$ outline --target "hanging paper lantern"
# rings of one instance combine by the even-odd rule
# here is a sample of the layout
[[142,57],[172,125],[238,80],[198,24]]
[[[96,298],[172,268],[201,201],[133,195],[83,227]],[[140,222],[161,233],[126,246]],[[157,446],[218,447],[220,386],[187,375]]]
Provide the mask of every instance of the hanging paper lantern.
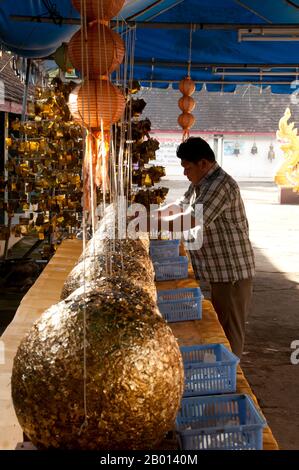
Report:
[[183,112],[190,113],[192,112],[195,106],[195,100],[191,97],[186,95],[180,98],[178,103],[179,107]]
[[[83,192],[84,205],[87,210],[93,210],[96,204],[95,197],[95,186],[102,186],[104,195],[108,186],[108,165],[110,142],[110,126],[119,120],[125,109],[125,98],[118,88],[111,84],[108,80],[108,74],[117,69],[123,59],[125,50],[123,41],[117,34],[108,28],[109,20],[119,13],[125,0],[73,0],[74,7],[79,10],[85,22],[91,22],[89,26],[84,26],[81,31],[73,39],[70,46],[70,54],[75,65],[82,73],[83,77],[87,79],[82,86],[77,88],[70,97],[69,103],[70,109],[75,119],[80,120],[88,129],[86,140],[83,170],[84,179]],[[93,80],[100,76],[102,80]]]
[[85,126],[94,130],[101,130],[101,121],[103,124],[103,129],[110,129],[111,124],[116,123],[121,117],[124,111],[126,102],[123,94],[117,87],[107,80],[88,80],[82,85],[76,87],[70,95],[69,100],[69,107],[72,114],[76,120],[83,122]]
[[179,115],[178,120],[179,125],[183,128],[184,131],[188,131],[194,124],[195,120],[195,117],[190,113],[183,113]]
[[187,96],[191,96],[194,92],[196,88],[196,86],[194,82],[191,78],[192,77],[187,77],[180,81],[179,85],[179,89],[183,95]]
[[82,28],[70,40],[68,48],[68,53],[71,61],[74,67],[82,72],[83,76],[94,78],[111,73],[118,68],[124,59],[125,51],[125,47],[124,42],[120,36],[115,32],[102,23],[95,21],[87,26],[86,34],[84,30],[83,53],[82,59]]
[[[123,7],[125,0],[82,0],[72,0],[73,6],[89,21],[96,19],[101,19],[107,20],[111,19],[117,15]],[[83,10],[81,13],[81,6],[83,3]]]
[[95,189],[97,185],[107,187],[109,181],[108,176],[108,166],[110,138],[110,127],[120,119],[124,111],[126,103],[124,95],[117,87],[107,80],[86,80],[84,84],[75,88],[69,97],[69,108],[74,118],[86,127],[92,131],[87,133],[86,140],[83,170],[84,178],[83,193],[84,191],[86,210],[92,210],[92,200],[96,193]]

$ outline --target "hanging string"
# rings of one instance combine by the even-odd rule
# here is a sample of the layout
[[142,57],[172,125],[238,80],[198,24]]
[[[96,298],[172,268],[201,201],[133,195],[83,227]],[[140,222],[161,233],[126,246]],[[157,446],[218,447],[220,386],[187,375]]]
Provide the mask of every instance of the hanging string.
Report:
[[[124,161],[125,127],[125,119],[123,114],[116,128],[117,130],[116,134],[118,135],[118,144],[119,142],[117,160],[118,164],[117,171],[117,192],[116,197],[119,198],[116,205],[117,210],[116,215],[118,223],[118,235],[122,235],[120,231],[122,231],[124,219],[123,207],[124,195]],[[123,73],[122,90],[123,94],[126,95],[127,81],[127,49],[128,45],[126,36],[125,41],[125,55],[122,69]],[[120,248],[120,258],[122,269],[123,271],[124,267],[123,261],[122,240],[119,244]]]
[[[84,298],[83,307],[83,391],[84,413],[84,420],[79,430],[79,436],[88,425],[87,406],[87,353],[86,349],[87,343],[86,332],[87,328],[86,313],[86,267],[85,263],[86,257],[86,232],[87,228],[85,219],[86,215],[86,199],[87,195],[84,187],[86,178],[87,178],[85,166],[83,162],[83,212],[82,219],[83,241],[83,254],[84,252],[83,261],[83,300]],[[85,0],[81,0],[80,4],[81,8],[81,55],[82,61],[81,65],[82,75],[82,82],[84,79],[84,39],[83,35],[84,21],[86,10]],[[83,136],[83,154],[85,160],[86,153],[87,135]],[[84,119],[84,99],[82,93],[82,124]],[[82,126],[82,133],[84,128],[83,125]]]
[[[111,124],[112,122],[112,99],[110,91],[110,89],[108,86],[108,94],[109,114],[110,122]],[[112,237],[112,240],[109,240],[110,250],[110,251],[115,252],[115,226],[114,229],[114,233]],[[107,47],[104,47],[105,56],[105,69],[108,70],[108,64]],[[113,270],[112,256],[109,256],[109,273],[112,274]],[[106,35],[105,28],[103,28],[103,37],[104,43],[106,46]],[[101,2],[101,8],[102,18],[103,16],[103,2]],[[111,156],[111,150],[110,141],[109,144],[109,156]],[[117,205],[115,205],[115,212],[115,217],[117,217]],[[109,129],[110,136],[112,131],[112,126],[110,123],[110,130]],[[110,76],[107,76],[107,80],[109,80]]]
[[189,54],[188,63],[187,76],[190,77],[191,75],[191,71],[192,53],[192,45],[193,29],[193,25],[191,22],[190,26],[189,47]]
[[[87,113],[88,117],[89,143],[89,176],[89,187],[90,199],[89,203],[91,220],[92,236],[94,240],[95,233],[95,204],[94,206],[95,198],[95,190],[94,157],[94,147],[92,139],[92,133],[90,115],[91,115],[90,96],[90,81],[89,64],[88,57],[89,53],[88,34],[88,25],[86,15],[84,15],[83,19],[84,23],[83,30],[81,36],[83,39],[83,43],[85,46],[84,54],[82,58],[83,62],[86,57],[86,66],[87,88]],[[95,258],[95,245],[94,247],[94,260]],[[85,2],[87,0],[82,0]],[[86,10],[86,3],[85,8]]]
[[[132,174],[133,170],[132,163],[132,99],[130,100],[129,121],[129,127],[128,131],[129,137],[129,142],[128,152],[129,164],[128,189],[130,195],[131,193],[131,203],[133,199],[132,188]],[[129,50],[130,58],[130,83],[133,84],[134,70],[135,45],[136,43],[136,26],[135,26],[131,34],[131,46]]]

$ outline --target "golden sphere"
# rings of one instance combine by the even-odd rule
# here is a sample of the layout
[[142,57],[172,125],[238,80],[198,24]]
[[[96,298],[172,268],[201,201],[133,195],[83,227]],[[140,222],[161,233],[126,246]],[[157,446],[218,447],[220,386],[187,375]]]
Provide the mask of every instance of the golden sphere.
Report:
[[[35,324],[21,343],[15,356],[12,375],[12,396],[16,414],[23,430],[35,446],[42,449],[145,450],[155,447],[173,426],[183,392],[184,378],[182,359],[176,340],[164,320],[159,316],[155,306],[148,298],[143,301],[139,290],[132,286],[130,294],[120,287],[89,291],[84,295],[75,293],[66,301],[61,302],[47,310]],[[86,416],[84,410],[84,347],[84,312],[86,320]]]
[[156,288],[154,282],[154,271],[152,263],[149,256],[138,255],[138,253],[133,254],[125,250],[119,253],[111,252],[102,253],[96,256],[90,256],[78,263],[72,270],[68,276],[64,284],[61,296],[62,300],[66,298],[75,290],[81,286],[84,282],[99,281],[101,278],[113,275],[118,275],[130,280],[132,284],[141,287],[151,295],[153,300],[156,300]]

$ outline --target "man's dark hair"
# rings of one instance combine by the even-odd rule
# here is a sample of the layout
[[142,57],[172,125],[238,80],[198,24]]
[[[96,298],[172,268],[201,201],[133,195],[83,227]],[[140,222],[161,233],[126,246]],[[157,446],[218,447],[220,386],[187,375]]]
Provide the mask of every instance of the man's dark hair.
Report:
[[177,149],[177,157],[181,159],[189,162],[196,163],[204,159],[214,163],[215,159],[215,155],[213,151],[207,142],[203,139],[199,137],[189,137],[185,142],[181,143]]

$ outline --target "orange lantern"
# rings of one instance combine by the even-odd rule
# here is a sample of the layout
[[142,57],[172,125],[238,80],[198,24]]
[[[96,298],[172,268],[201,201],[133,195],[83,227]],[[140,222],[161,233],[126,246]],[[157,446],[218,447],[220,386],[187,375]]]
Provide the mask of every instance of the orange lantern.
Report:
[[189,76],[180,81],[179,85],[179,89],[183,95],[187,96],[191,96],[194,92],[196,87],[194,82]]
[[186,95],[180,98],[178,103],[179,107],[183,112],[190,113],[192,112],[195,106],[195,100],[191,97]]
[[182,127],[184,131],[189,131],[189,129],[193,126],[195,121],[195,117],[190,113],[185,112],[181,114],[180,114],[178,118],[178,122],[181,127]]
[[180,109],[183,111],[178,118],[178,124],[182,127],[183,131],[183,141],[189,137],[189,129],[193,126],[195,121],[195,117],[191,113],[195,106],[195,101],[191,96],[194,92],[196,87],[194,81],[189,76],[180,81],[179,88],[183,95],[179,100],[178,104]]
[[84,84],[79,86],[74,89],[69,98],[69,108],[75,119],[83,122],[85,126],[94,130],[100,130],[102,125],[105,130],[110,129],[111,124],[116,123],[121,117],[124,111],[126,102],[123,94],[117,87],[107,80],[87,80]]
[[[96,19],[110,19],[117,15],[123,7],[125,0],[72,0],[73,6],[89,21]],[[83,10],[81,13],[81,2],[83,5]]]
[[[118,34],[108,28],[108,21],[120,12],[125,0],[72,0],[74,7],[80,12],[82,17],[90,23],[73,36],[69,48],[69,54],[74,67],[81,71],[83,76],[88,78],[83,85],[77,87],[69,97],[69,108],[75,119],[88,128],[86,139],[84,162],[83,168],[84,186],[83,190],[84,194],[85,207],[90,211],[95,205],[95,187],[102,184],[104,193],[108,183],[108,166],[110,135],[110,127],[120,119],[124,111],[126,102],[124,96],[118,88],[108,81],[108,74],[117,69],[123,59],[125,51],[124,43]],[[95,80],[100,76],[102,80]]]
[[[90,78],[94,78],[111,73],[118,68],[124,59],[125,51],[125,47],[124,42],[119,35],[104,24],[98,21],[94,21],[87,26],[86,32],[83,33],[84,41],[82,41],[82,28],[70,40],[68,48],[68,54],[73,67],[83,72],[83,75]],[[82,59],[82,43],[84,48]]]

